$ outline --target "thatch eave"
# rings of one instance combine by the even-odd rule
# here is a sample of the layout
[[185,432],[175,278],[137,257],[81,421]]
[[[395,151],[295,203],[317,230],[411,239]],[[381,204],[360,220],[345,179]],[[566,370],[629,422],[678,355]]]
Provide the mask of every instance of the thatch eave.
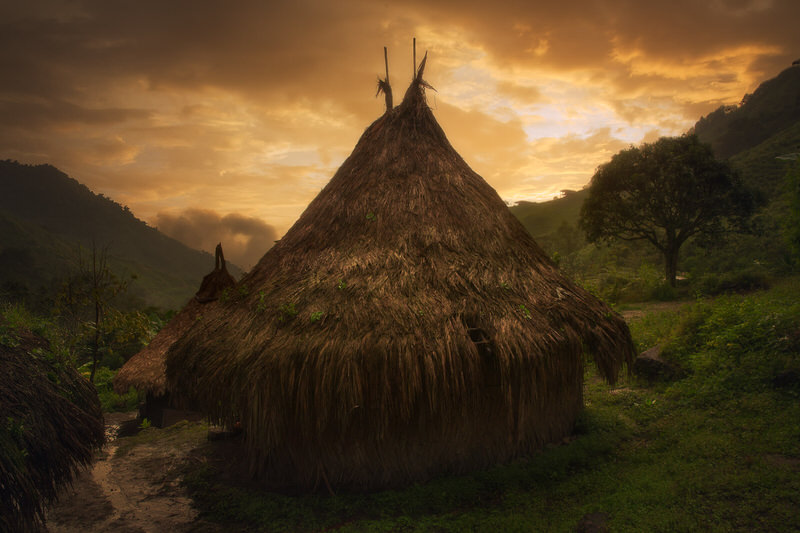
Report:
[[81,468],[91,463],[94,453],[104,443],[104,423],[99,400],[93,386],[73,368],[46,355],[51,348],[46,340],[30,332],[17,330],[11,332],[12,344],[0,343],[0,432],[0,531],[39,531],[43,526],[46,506],[56,499],[61,488],[70,482]]

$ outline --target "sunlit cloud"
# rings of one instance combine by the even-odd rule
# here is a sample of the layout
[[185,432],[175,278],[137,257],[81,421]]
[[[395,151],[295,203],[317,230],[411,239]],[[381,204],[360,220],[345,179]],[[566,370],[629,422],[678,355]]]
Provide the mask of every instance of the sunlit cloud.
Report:
[[0,8],[0,69],[9,74],[0,80],[0,158],[55,165],[96,191],[123,203],[151,225],[201,210],[261,220],[281,236],[292,224],[352,150],[363,130],[383,113],[383,100],[375,97],[376,79],[384,74],[383,46],[389,47],[389,70],[397,104],[413,74],[411,38],[417,36],[417,63],[429,52],[425,77],[437,90],[428,92],[429,105],[456,149],[507,201],[550,199],[561,190],[584,187],[597,167],[623,147],[687,131],[699,117],[721,105],[734,104],[763,81],[789,65],[800,49],[800,3],[793,0],[680,0],[676,3],[578,0],[570,3],[454,1],[377,4],[363,0],[334,3],[306,0],[294,3],[242,2],[227,6],[205,0],[122,4],[97,0],[70,2],[44,0],[35,4],[5,2]]

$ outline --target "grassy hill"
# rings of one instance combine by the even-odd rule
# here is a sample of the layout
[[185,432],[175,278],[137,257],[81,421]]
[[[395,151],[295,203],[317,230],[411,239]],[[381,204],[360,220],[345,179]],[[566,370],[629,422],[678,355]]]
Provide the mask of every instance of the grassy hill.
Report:
[[512,212],[535,239],[545,237],[555,232],[565,223],[575,225],[578,219],[581,207],[588,194],[588,189],[577,191],[563,191],[562,196],[553,200],[539,203],[531,202],[521,202],[510,208]]
[[[77,264],[80,249],[84,255],[94,247],[107,247],[110,266],[117,275],[124,278],[137,277],[130,284],[131,296],[144,305],[172,309],[180,308],[197,289],[203,276],[213,269],[214,259],[210,254],[192,249],[164,235],[137,218],[125,207],[104,196],[95,194],[86,187],[50,165],[29,166],[10,161],[0,161],[0,287],[0,294],[16,299],[37,300],[37,295],[50,295],[66,272]],[[234,276],[241,272],[232,266]]]

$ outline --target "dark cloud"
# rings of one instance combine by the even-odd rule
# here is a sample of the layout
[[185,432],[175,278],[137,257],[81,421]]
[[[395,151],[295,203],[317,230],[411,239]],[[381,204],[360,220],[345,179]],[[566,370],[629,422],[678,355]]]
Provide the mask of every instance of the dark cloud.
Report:
[[800,6],[795,0],[738,0],[651,2],[628,0],[585,0],[573,2],[486,1],[446,0],[437,2],[415,1],[384,5],[369,1],[329,2],[318,1],[276,2],[246,1],[227,6],[211,0],[144,1],[129,3],[89,0],[71,3],[52,2],[48,8],[32,11],[21,2],[7,4],[0,12],[4,16],[0,28],[0,62],[10,74],[3,83],[7,90],[70,99],[81,97],[81,91],[114,79],[138,80],[152,89],[217,87],[280,103],[308,99],[316,102],[329,101],[362,115],[368,111],[356,80],[368,81],[380,72],[380,45],[391,46],[393,71],[403,73],[409,39],[416,30],[458,28],[467,41],[481,45],[498,65],[544,66],[560,70],[592,68],[626,70],[612,60],[617,52],[639,51],[649,57],[687,63],[745,45],[765,48],[747,68],[761,70],[787,64],[800,47],[800,33],[796,29]]
[[191,247],[212,252],[217,243],[221,243],[227,259],[247,270],[254,266],[278,238],[276,230],[262,220],[233,213],[223,216],[212,210],[191,208],[177,214],[160,213],[156,216],[155,224],[158,229],[167,235]]
[[100,89],[110,80],[133,80],[152,90],[220,88],[260,99],[270,98],[277,105],[309,99],[319,103],[328,100],[355,112],[365,113],[364,97],[353,93],[354,78],[372,82],[380,67],[380,44],[392,45],[402,36],[404,48],[413,28],[399,21],[387,26],[380,24],[383,9],[371,2],[273,2],[247,1],[228,6],[215,1],[144,1],[132,3],[89,0],[77,3],[76,15],[67,19],[51,16],[45,11],[32,12],[23,6],[6,5],[0,13],[0,58],[0,64],[19,75],[4,77],[4,89],[20,93],[80,100],[82,89]]
[[150,115],[149,111],[138,109],[128,109],[115,107],[99,108],[89,108],[62,100],[56,99],[27,101],[11,98],[4,98],[0,95],[0,122],[6,127],[70,127],[78,125],[88,125],[92,126],[118,124],[133,120],[146,120]]
[[[800,5],[794,0],[709,1],[677,0],[670,2],[644,2],[637,0],[586,0],[570,2],[538,2],[518,1],[494,2],[451,0],[433,3],[417,1],[420,10],[424,7],[432,20],[449,14],[447,20],[452,24],[458,24],[486,46],[497,60],[504,63],[546,63],[559,68],[582,68],[607,65],[615,47],[637,48],[651,56],[679,60],[714,55],[727,48],[748,44],[773,44],[781,48],[784,59],[790,57],[800,41],[796,26]],[[547,53],[537,55],[536,50],[541,50],[541,40],[547,43]]]

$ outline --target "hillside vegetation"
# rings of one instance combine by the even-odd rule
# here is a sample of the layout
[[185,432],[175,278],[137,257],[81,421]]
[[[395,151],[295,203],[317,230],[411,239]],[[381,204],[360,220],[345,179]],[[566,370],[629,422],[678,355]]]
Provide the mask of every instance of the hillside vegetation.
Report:
[[710,144],[719,158],[726,159],[762,143],[774,135],[800,121],[800,64],[786,69],[774,78],[764,82],[753,93],[744,96],[739,106],[723,106],[698,121],[694,127],[694,131],[702,141]]
[[[125,207],[104,196],[95,194],[86,187],[50,165],[29,166],[10,161],[0,161],[0,287],[0,294],[12,299],[26,301],[35,307],[58,287],[65,273],[77,263],[80,248],[85,255],[93,246],[108,249],[111,268],[121,278],[137,278],[130,283],[132,305],[156,306],[165,309],[180,309],[197,289],[202,278],[213,268],[214,260],[210,254],[192,249],[166,236],[137,218]],[[234,276],[241,272],[232,266]]]
[[538,203],[522,201],[510,208],[511,212],[521,221],[528,231],[537,241],[554,233],[564,224],[573,224],[578,218],[581,207],[588,194],[586,188],[579,191],[566,190],[562,191],[561,196],[550,201]]

